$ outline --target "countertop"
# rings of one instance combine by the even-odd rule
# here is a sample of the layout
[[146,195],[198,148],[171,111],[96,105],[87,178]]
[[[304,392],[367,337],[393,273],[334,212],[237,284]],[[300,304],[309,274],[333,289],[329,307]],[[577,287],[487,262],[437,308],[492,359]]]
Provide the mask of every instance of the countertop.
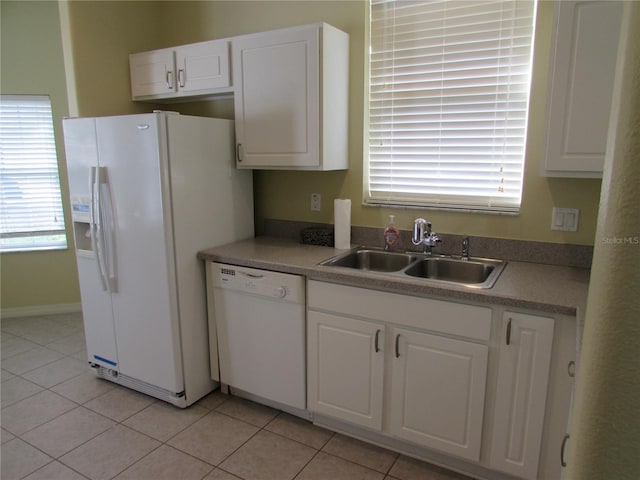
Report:
[[204,250],[198,253],[198,259],[301,275],[311,279],[410,295],[435,297],[534,310],[538,312],[576,316],[579,325],[578,332],[582,331],[581,325],[586,305],[590,273],[589,269],[510,261],[492,288],[488,289],[479,289],[440,283],[423,279],[336,267],[317,265],[322,261],[346,251],[334,248],[302,244],[290,239],[274,237],[258,237]]

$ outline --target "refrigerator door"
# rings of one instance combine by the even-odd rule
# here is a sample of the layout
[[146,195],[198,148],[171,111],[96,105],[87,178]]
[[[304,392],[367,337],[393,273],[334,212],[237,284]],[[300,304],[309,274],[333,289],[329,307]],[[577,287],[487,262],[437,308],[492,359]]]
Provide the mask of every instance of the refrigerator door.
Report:
[[92,177],[99,165],[96,139],[95,120],[90,117],[80,119],[64,119],[63,124],[68,174],[72,204],[72,212],[80,289],[88,357],[89,361],[109,369],[118,370],[118,360],[112,310],[111,293],[104,288],[96,253],[97,247],[93,239],[96,235],[89,235],[92,230],[91,224],[93,220],[92,203]]
[[111,293],[120,373],[172,392],[182,392],[184,388],[180,350],[172,234],[165,119],[160,113],[128,116],[96,118],[96,125],[100,163],[104,169],[111,211],[106,216],[111,218],[104,237],[111,239],[113,250],[110,261],[114,263],[110,276],[117,271],[117,290]]

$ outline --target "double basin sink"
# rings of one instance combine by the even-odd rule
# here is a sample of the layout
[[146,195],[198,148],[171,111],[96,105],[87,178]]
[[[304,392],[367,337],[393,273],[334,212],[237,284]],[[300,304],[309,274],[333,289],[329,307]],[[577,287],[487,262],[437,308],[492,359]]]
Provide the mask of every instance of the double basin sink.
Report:
[[500,260],[470,257],[469,259],[462,259],[458,257],[435,255],[431,256],[412,252],[402,253],[364,247],[358,247],[350,251],[333,257],[320,263],[320,265],[383,273],[395,276],[411,277],[475,288],[487,289],[493,286],[507,263]]

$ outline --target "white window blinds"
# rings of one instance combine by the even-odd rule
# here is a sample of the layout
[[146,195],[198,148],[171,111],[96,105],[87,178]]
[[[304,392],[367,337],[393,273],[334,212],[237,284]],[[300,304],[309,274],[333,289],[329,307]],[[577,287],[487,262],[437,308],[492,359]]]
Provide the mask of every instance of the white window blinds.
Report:
[[58,167],[53,128],[51,106],[48,96],[24,95],[1,95],[0,100],[0,251],[15,251],[66,248],[66,237],[58,173]]
[[535,8],[535,0],[495,1],[441,0],[437,1],[371,0],[368,186],[365,201],[370,204],[403,205],[489,211],[517,212],[520,206],[526,135]]

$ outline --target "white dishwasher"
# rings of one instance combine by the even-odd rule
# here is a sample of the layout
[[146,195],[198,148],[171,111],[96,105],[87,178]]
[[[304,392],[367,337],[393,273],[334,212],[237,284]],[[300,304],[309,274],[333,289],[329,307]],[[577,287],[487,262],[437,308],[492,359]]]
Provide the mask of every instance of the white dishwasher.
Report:
[[[241,396],[266,400],[268,404],[287,410],[286,406],[306,410],[305,305],[305,278],[301,276],[209,262],[208,280],[213,288],[214,315],[208,318],[216,324],[209,327],[217,332],[220,379],[222,385],[231,387]],[[210,350],[215,356],[215,348]],[[299,415],[303,412],[291,412]]]

